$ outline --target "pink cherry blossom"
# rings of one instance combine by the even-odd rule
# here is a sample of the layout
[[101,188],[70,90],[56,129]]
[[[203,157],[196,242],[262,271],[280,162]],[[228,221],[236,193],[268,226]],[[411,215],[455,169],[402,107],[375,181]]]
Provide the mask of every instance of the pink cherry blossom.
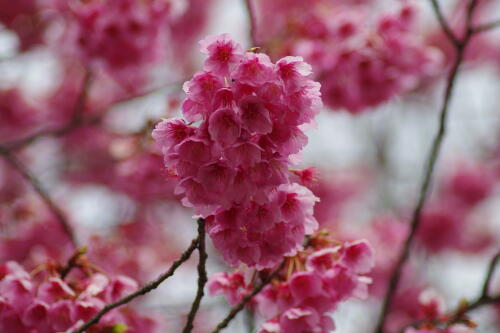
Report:
[[308,78],[310,67],[299,58],[286,57],[274,65],[266,54],[248,52],[243,53],[240,46],[225,34],[202,41],[202,51],[208,55],[203,72],[198,73],[183,86],[188,98],[183,102],[182,111],[187,121],[201,121],[200,125],[188,124],[179,119],[166,120],[158,125],[152,134],[164,154],[167,168],[175,171],[180,180],[175,191],[181,197],[184,204],[194,208],[196,212],[206,218],[208,232],[228,263],[232,266],[242,262],[250,266],[271,267],[285,254],[293,254],[299,249],[305,235],[314,232],[318,226],[313,214],[313,208],[318,199],[307,188],[291,181],[292,174],[288,169],[292,154],[298,153],[308,141],[301,126],[311,122],[321,106],[319,86]]

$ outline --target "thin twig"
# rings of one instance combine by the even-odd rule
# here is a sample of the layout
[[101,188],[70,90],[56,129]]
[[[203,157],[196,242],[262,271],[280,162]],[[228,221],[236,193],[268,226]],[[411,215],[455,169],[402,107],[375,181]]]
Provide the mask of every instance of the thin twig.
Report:
[[199,240],[198,236],[197,238],[193,239],[190,245],[186,251],[180,256],[180,258],[173,262],[169,270],[161,275],[155,280],[145,285],[141,288],[135,292],[128,295],[114,303],[108,304],[92,318],[81,326],[81,327],[72,333],[83,333],[93,325],[98,323],[102,317],[110,311],[116,308],[126,304],[138,297],[144,295],[157,288],[160,284],[173,275],[178,267],[188,260],[193,252],[197,248]]
[[235,306],[231,310],[227,315],[216,327],[211,333],[218,333],[223,329],[227,327],[230,322],[245,306],[245,305],[267,285],[271,282],[273,278],[279,274],[283,268],[286,261],[287,260],[283,260],[281,264],[269,275],[258,284],[250,293],[246,294],[240,302]]
[[[448,327],[450,326],[467,320],[466,314],[476,309],[489,304],[500,303],[500,295],[494,296],[490,296],[488,292],[495,269],[500,259],[500,252],[498,252],[489,263],[485,279],[484,280],[480,296],[470,303],[465,302],[459,305],[459,307],[450,314],[444,324]],[[401,329],[399,332],[404,333],[408,327],[412,327],[417,328],[423,325],[429,325],[434,326],[439,325],[443,325],[443,322],[437,321],[430,321],[422,320],[416,322]]]
[[78,248],[76,252],[72,255],[68,261],[68,263],[61,269],[60,274],[61,279],[64,280],[71,271],[75,267],[79,266],[79,259],[84,255],[87,253],[87,248],[88,247],[85,246]]
[[474,33],[480,33],[489,31],[494,29],[500,27],[500,20],[496,21],[479,25],[473,28]]
[[64,213],[61,210],[54,202],[48,192],[36,177],[13,155],[10,151],[3,147],[0,147],[0,153],[4,158],[8,164],[20,174],[21,174],[24,179],[30,183],[39,196],[45,203],[49,209],[56,218],[64,231],[75,248],[78,248],[78,243],[69,222],[67,220]]
[[58,137],[64,135],[81,126],[94,124],[100,122],[106,111],[120,104],[131,102],[137,99],[145,97],[165,89],[166,87],[180,85],[180,81],[178,81],[140,93],[136,95],[123,98],[115,101],[99,110],[96,111],[97,115],[85,118],[80,115],[82,114],[78,112],[79,118],[73,118],[67,123],[61,127],[55,128],[43,129],[36,133],[28,136],[27,137],[10,142],[5,143],[4,146],[9,150],[18,150],[34,142],[43,137],[52,136]]
[[202,299],[204,295],[204,288],[207,281],[206,262],[208,256],[207,256],[205,244],[205,221],[201,217],[198,221],[198,236],[199,240],[198,245],[199,260],[198,267],[198,287],[196,296],[192,304],[191,310],[188,315],[186,324],[183,330],[183,333],[190,333],[194,327],[193,324]]
[[483,284],[481,296],[483,297],[487,297],[489,295],[489,291],[490,285],[496,266],[498,263],[500,259],[500,250],[492,259],[488,267],[487,274],[485,280]]
[[80,93],[75,103],[72,116],[68,123],[59,128],[53,129],[45,129],[41,131],[24,138],[12,142],[8,142],[4,144],[7,149],[13,151],[21,148],[34,142],[40,138],[46,136],[60,136],[69,132],[80,125],[84,122],[83,113],[84,113],[92,79],[92,73],[87,69]]
[[250,25],[249,26],[249,36],[252,46],[253,47],[257,47],[259,46],[257,42],[256,34],[257,24],[256,20],[255,13],[252,3],[252,0],[244,0],[245,6],[247,10],[248,17]]
[[[477,0],[472,0],[468,8],[466,21],[467,25],[466,35],[459,42],[454,35],[447,35],[451,42],[455,45],[456,53],[455,59],[447,80],[443,103],[440,113],[438,132],[434,138],[431,149],[429,154],[417,204],[413,212],[411,221],[410,230],[404,244],[402,252],[396,264],[390,279],[387,292],[383,302],[382,308],[376,328],[375,332],[379,333],[383,332],[386,319],[400,280],[403,267],[410,254],[410,250],[416,235],[421,219],[421,214],[428,195],[433,174],[446,132],[446,126],[450,102],[459,68],[462,62],[466,48],[473,34],[470,24]],[[435,0],[431,0],[437,16],[445,32],[449,29],[448,25],[444,19]]]
[[441,27],[441,28],[446,35],[450,42],[456,46],[460,43],[459,41],[450,27],[444,16],[440,7],[438,0],[431,0],[431,4],[435,14]]

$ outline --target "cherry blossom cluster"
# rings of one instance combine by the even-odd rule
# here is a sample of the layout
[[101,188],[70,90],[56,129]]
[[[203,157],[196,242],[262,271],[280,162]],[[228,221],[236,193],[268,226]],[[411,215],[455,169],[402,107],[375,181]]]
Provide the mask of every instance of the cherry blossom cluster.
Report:
[[[134,291],[138,287],[136,281],[124,276],[109,277],[100,273],[75,278],[73,274],[67,278],[70,282],[65,281],[55,270],[48,269],[43,271],[38,270],[31,274],[16,262],[10,261],[0,266],[0,331],[5,332],[36,333],[71,332],[95,315],[108,303],[113,302]],[[99,323],[92,328],[91,332],[156,332],[159,326],[155,319],[140,315],[131,308],[113,310],[106,314]],[[46,275],[44,279],[39,276]]]
[[202,50],[207,56],[204,65],[204,71],[198,73],[183,86],[187,96],[182,106],[183,113],[187,121],[179,119],[166,120],[157,125],[152,135],[164,151],[166,166],[176,174],[179,181],[175,192],[182,197],[183,204],[194,208],[196,212],[206,219],[208,232],[228,263],[232,266],[242,262],[250,266],[269,267],[277,263],[285,255],[292,255],[300,247],[305,235],[310,234],[318,227],[312,209],[317,199],[309,189],[291,181],[288,165],[297,160],[297,154],[308,141],[303,131],[313,120],[321,105],[319,84],[309,79],[311,68],[298,57],[286,57],[273,64],[265,54],[242,51],[241,46],[225,35],[210,37],[201,42]]
[[98,64],[112,72],[119,71],[131,66],[136,67],[150,63],[158,59],[164,50],[166,38],[166,31],[171,5],[170,1],[156,0],[139,1],[135,0],[93,1],[77,1],[68,7],[62,6],[63,13],[69,16],[67,23],[67,32],[65,36],[65,45],[87,63]]
[[[371,247],[366,241],[342,242],[332,242],[331,238],[325,233],[320,233],[313,236],[304,250],[300,252],[295,256],[287,258],[287,262],[278,276],[258,294],[250,304],[265,321],[259,331],[261,333],[329,332],[335,328],[334,323],[329,314],[336,309],[339,303],[351,298],[364,299],[368,294],[368,286],[371,282],[370,278],[365,275],[373,268],[373,251]],[[232,274],[218,273],[210,278],[208,286],[210,294],[224,294],[230,304],[236,304],[246,293],[252,289],[252,282],[246,283],[243,275],[240,271]]]
[[283,0],[271,1],[255,1],[258,18],[256,38],[258,43],[275,55],[294,54],[303,56],[315,68],[315,77],[321,82],[323,98],[326,105],[334,109],[345,109],[352,113],[358,113],[387,101],[395,96],[409,91],[415,88],[425,79],[438,73],[440,69],[441,55],[435,49],[425,45],[416,32],[415,22],[417,9],[409,4],[405,4],[396,12],[381,13],[365,3],[343,2],[324,0],[309,2]]

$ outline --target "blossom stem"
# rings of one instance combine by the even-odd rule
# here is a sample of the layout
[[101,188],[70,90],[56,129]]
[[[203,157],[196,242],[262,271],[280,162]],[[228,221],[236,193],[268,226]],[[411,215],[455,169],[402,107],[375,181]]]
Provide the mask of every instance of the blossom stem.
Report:
[[126,304],[138,297],[144,295],[157,288],[160,284],[173,275],[179,266],[180,266],[189,259],[191,255],[198,246],[200,239],[199,235],[197,238],[193,239],[190,245],[187,249],[177,260],[173,262],[169,269],[155,280],[145,285],[137,291],[126,296],[116,302],[107,305],[92,318],[72,333],[82,333],[89,329],[93,325],[98,323],[102,317],[110,311],[116,308]]
[[443,30],[454,45],[456,55],[448,77],[442,106],[440,111],[438,132],[434,138],[427,160],[425,171],[421,185],[417,204],[413,212],[409,231],[402,250],[390,279],[387,291],[383,302],[382,309],[375,331],[377,333],[383,333],[385,322],[394,297],[398,287],[402,272],[403,267],[410,254],[410,250],[416,235],[421,219],[421,214],[429,193],[431,182],[435,167],[446,133],[446,127],[449,111],[449,107],[457,76],[460,66],[463,60],[465,51],[470,40],[474,33],[471,26],[471,21],[474,10],[477,4],[477,0],[471,0],[467,10],[467,16],[466,20],[467,28],[465,36],[459,40],[453,35],[440,10],[436,0],[431,0],[436,15],[441,24]]
[[242,311],[246,304],[256,295],[267,285],[271,282],[273,278],[279,274],[283,268],[287,260],[286,257],[279,266],[269,275],[258,284],[250,293],[246,294],[238,304],[232,308],[225,318],[221,321],[211,333],[217,333],[228,326],[232,319],[234,319],[237,314]]
[[186,324],[183,330],[183,333],[187,333],[191,332],[194,326],[194,320],[199,309],[201,301],[204,295],[204,288],[206,283],[208,279],[206,269],[206,263],[207,257],[205,242],[205,223],[204,219],[200,218],[198,220],[198,251],[199,255],[198,272],[198,287],[196,296],[192,304],[191,309],[188,315]]

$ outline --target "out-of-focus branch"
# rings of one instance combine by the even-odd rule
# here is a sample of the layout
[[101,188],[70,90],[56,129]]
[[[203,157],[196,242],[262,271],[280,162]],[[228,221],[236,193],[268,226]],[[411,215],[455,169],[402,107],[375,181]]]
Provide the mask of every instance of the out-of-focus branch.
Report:
[[496,21],[479,25],[473,28],[474,33],[480,33],[489,31],[500,27],[500,20],[499,20],[497,21]]
[[61,210],[54,202],[48,192],[36,177],[7,149],[3,147],[0,147],[0,153],[8,164],[20,174],[21,174],[24,179],[30,183],[39,196],[45,203],[49,209],[56,218],[71,242],[76,249],[78,244],[75,236],[71,227],[64,214]]
[[[483,283],[480,296],[470,303],[464,302],[454,311],[448,316],[445,325],[448,326],[462,322],[467,322],[468,320],[465,315],[469,312],[486,305],[497,303],[500,303],[500,295],[494,296],[489,296],[489,290],[494,271],[500,259],[500,250],[491,260],[488,267],[486,276]],[[419,321],[408,326],[399,331],[402,333],[409,327],[419,327],[426,324],[435,325],[444,324],[439,322],[433,322]]]
[[259,45],[257,44],[256,35],[257,24],[256,20],[255,13],[252,2],[254,0],[244,0],[245,6],[246,7],[249,21],[249,34],[250,40],[252,44],[252,47],[258,47]]
[[278,267],[257,285],[250,293],[246,294],[238,304],[232,308],[225,318],[221,321],[211,333],[219,333],[222,329],[226,328],[231,321],[240,311],[242,311],[246,304],[256,295],[267,285],[271,282],[273,278],[277,276],[283,268],[286,261],[286,258]]
[[86,105],[87,98],[89,93],[92,77],[92,73],[87,69],[80,93],[75,103],[72,116],[69,122],[60,128],[52,129],[46,129],[24,138],[5,144],[3,145],[9,150],[16,150],[32,143],[42,137],[47,136],[60,136],[65,134],[84,123],[83,115]]
[[197,238],[193,239],[190,245],[186,251],[180,256],[180,258],[173,262],[169,270],[161,275],[155,280],[145,285],[141,288],[135,292],[128,295],[114,303],[108,304],[92,318],[81,326],[81,327],[72,333],[82,333],[89,329],[93,325],[98,323],[102,317],[110,311],[116,308],[126,304],[138,297],[144,295],[157,288],[160,284],[173,275],[179,266],[180,266],[189,259],[191,255],[198,246],[200,239],[199,235]]
[[194,320],[199,309],[201,301],[204,295],[204,288],[206,283],[208,279],[206,269],[206,263],[207,257],[205,242],[205,221],[201,217],[198,221],[198,236],[199,240],[198,245],[199,260],[198,267],[198,287],[196,296],[192,304],[191,309],[188,315],[186,324],[183,330],[183,333],[190,333],[194,326],[193,327]]
[[81,257],[86,254],[87,250],[87,249],[88,248],[85,246],[78,248],[75,253],[71,256],[66,265],[66,266],[62,267],[60,274],[61,279],[64,280],[71,271],[74,268],[79,266],[78,262]]
[[130,102],[140,98],[145,97],[160,91],[170,86],[180,86],[181,82],[180,81],[171,83],[131,96],[126,97],[115,101],[109,105],[97,111],[95,115],[88,117],[83,117],[82,114],[85,106],[78,101],[84,102],[86,98],[88,88],[84,89],[76,104],[81,106],[74,109],[79,112],[75,112],[76,117],[72,117],[70,121],[61,127],[56,128],[44,129],[27,137],[4,144],[5,148],[12,151],[20,149],[34,142],[43,137],[50,136],[54,136],[56,137],[64,135],[81,126],[99,123],[106,111],[117,105]]
[[474,32],[471,25],[473,13],[477,5],[477,0],[470,0],[466,16],[466,33],[461,40],[457,40],[443,16],[436,0],[431,0],[436,15],[441,25],[443,30],[455,47],[455,59],[447,79],[446,87],[442,106],[440,112],[438,131],[435,136],[429,153],[423,178],[420,189],[418,201],[411,218],[410,230],[405,241],[403,248],[390,279],[386,295],[383,302],[382,309],[375,331],[377,333],[383,333],[385,322],[398,287],[404,265],[409,256],[411,247],[415,238],[421,219],[421,214],[428,195],[433,174],[446,132],[446,127],[450,102],[459,68],[463,60],[465,51]]
[[434,12],[437,18],[442,30],[446,35],[449,41],[456,46],[460,43],[460,42],[453,32],[445,18],[440,6],[438,0],[431,0],[431,4]]
[[500,249],[492,259],[488,267],[487,273],[482,289],[481,297],[488,297],[491,281],[497,265],[500,259]]

